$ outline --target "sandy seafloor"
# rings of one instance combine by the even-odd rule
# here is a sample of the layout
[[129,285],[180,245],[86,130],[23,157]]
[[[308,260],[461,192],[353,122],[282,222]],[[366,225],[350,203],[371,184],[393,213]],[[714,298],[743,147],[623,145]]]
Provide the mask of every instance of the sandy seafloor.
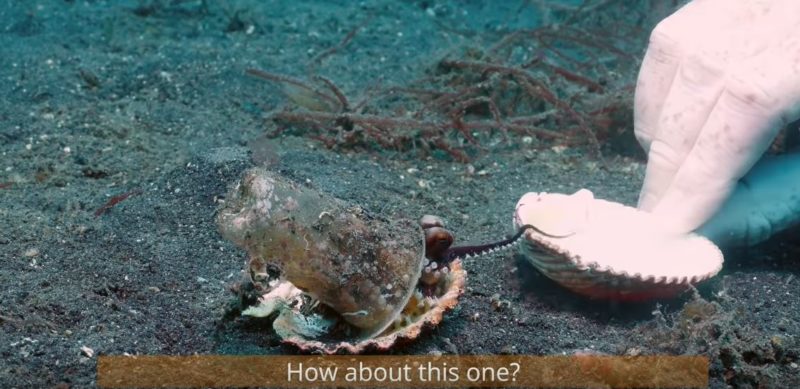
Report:
[[[97,354],[290,354],[264,322],[224,316],[234,296],[228,288],[240,279],[246,254],[219,236],[214,220],[217,201],[251,164],[247,143],[264,132],[265,111],[285,103],[278,87],[244,76],[244,68],[253,67],[295,75],[317,53],[335,45],[370,12],[373,17],[346,48],[325,60],[318,70],[353,95],[377,78],[391,84],[418,78],[450,49],[481,42],[483,34],[494,29],[528,27],[536,21],[535,7],[515,16],[518,2],[491,2],[293,1],[170,2],[148,10],[144,1],[0,1],[0,8],[0,229],[0,387],[93,388]],[[722,274],[701,286],[700,297],[627,304],[588,300],[564,291],[512,252],[466,261],[469,289],[441,326],[393,353],[434,354],[572,354],[706,354],[712,359],[711,387],[800,387],[800,278],[800,245],[785,235],[756,248],[729,254]],[[569,192],[588,187],[598,196],[634,205],[643,174],[644,160],[607,153],[607,169],[580,150],[528,149],[525,143],[495,148],[472,161],[476,174],[464,163],[386,151],[334,152],[303,136],[274,139],[278,154],[275,169],[343,199],[386,214],[416,218],[426,213],[442,216],[461,242],[490,242],[511,233],[511,213],[518,198],[527,191]],[[113,196],[137,189],[142,191],[95,218],[95,212]],[[495,294],[510,303],[496,310],[491,303]]]

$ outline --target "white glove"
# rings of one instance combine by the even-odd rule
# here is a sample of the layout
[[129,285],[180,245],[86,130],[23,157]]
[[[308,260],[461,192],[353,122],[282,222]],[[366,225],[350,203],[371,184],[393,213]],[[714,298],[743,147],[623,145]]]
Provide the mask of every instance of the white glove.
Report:
[[[639,208],[652,212],[664,222],[680,232],[695,230],[713,216],[737,187],[737,183],[763,155],[782,127],[800,117],[800,0],[695,0],[661,22],[654,30],[640,71],[635,94],[635,134],[649,156],[646,177],[640,194]],[[728,228],[749,228],[750,221],[738,220]],[[737,208],[748,207],[749,203],[740,196]],[[744,211],[743,217],[761,217]]]

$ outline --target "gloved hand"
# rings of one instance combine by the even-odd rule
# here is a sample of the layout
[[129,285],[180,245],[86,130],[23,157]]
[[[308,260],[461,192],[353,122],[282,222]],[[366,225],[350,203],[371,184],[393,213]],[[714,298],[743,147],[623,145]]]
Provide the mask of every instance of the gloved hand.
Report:
[[[761,228],[757,241],[800,218],[800,192],[792,196],[781,188],[748,188],[741,180],[759,160],[782,128],[800,117],[800,0],[695,0],[661,22],[654,30],[641,68],[636,88],[634,121],[636,136],[648,155],[646,178],[640,194],[639,208],[652,212],[665,223],[680,232],[693,231],[708,221],[715,238],[736,236],[750,240],[754,228]],[[762,175],[794,170],[793,182],[800,182],[800,168],[781,169],[780,163],[800,165],[800,158],[783,158],[776,169],[774,160],[768,169],[753,170],[760,175],[749,181],[753,185],[775,184],[774,180]],[[786,211],[793,209],[794,215],[777,215],[778,211],[762,209],[768,192],[783,200],[797,203],[779,206]],[[709,221],[736,191],[735,213],[726,207],[727,218]]]

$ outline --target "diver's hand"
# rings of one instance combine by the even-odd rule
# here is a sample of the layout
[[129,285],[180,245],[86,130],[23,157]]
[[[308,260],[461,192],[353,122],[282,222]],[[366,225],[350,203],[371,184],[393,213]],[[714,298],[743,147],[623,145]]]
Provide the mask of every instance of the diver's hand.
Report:
[[640,72],[635,95],[635,134],[649,156],[646,175],[638,206],[651,212],[680,232],[693,231],[716,213],[744,175],[749,171],[767,149],[781,128],[800,117],[800,0],[695,0],[661,22],[654,30]]

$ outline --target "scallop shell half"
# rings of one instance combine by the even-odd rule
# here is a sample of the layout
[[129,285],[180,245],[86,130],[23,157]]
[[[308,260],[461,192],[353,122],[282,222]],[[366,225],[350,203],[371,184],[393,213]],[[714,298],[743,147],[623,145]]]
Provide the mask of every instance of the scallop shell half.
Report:
[[540,272],[572,291],[591,297],[631,301],[673,297],[694,285],[715,276],[722,268],[723,256],[719,248],[709,240],[695,233],[677,234],[661,226],[651,214],[622,204],[595,198],[590,191],[583,189],[571,195],[552,193],[527,193],[517,203],[514,219],[514,226],[532,225],[546,234],[529,229],[521,246],[522,253]]
[[433,295],[425,296],[418,291],[414,294],[400,314],[395,319],[394,323],[377,336],[358,341],[336,339],[300,331],[308,325],[310,318],[318,318],[318,316],[300,313],[303,309],[283,310],[273,323],[273,328],[283,341],[305,353],[346,354],[357,354],[369,351],[385,351],[397,345],[412,341],[425,331],[435,327],[443,320],[444,314],[455,307],[461,294],[463,294],[466,277],[466,273],[460,261],[450,262],[450,271],[448,275],[441,278]]

